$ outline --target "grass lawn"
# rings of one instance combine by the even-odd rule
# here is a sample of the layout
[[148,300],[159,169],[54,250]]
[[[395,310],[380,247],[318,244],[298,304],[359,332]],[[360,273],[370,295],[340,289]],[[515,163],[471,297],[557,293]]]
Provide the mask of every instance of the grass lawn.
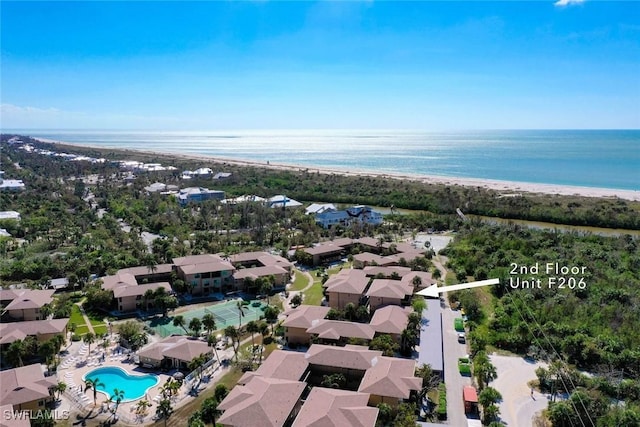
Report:
[[95,326],[94,327],[94,331],[96,335],[101,334],[107,334],[107,326],[103,324]]
[[307,286],[308,282],[307,276],[302,273],[301,271],[297,270],[295,270],[295,279],[289,290],[294,291],[299,291],[303,289],[303,288]]
[[72,304],[71,314],[69,322],[70,324],[72,323],[76,325],[76,333],[78,333],[78,330],[84,327],[86,329],[87,329],[85,321],[82,315],[78,306],[74,304],[73,306]]
[[320,305],[323,297],[323,290],[321,282],[317,280],[305,293],[304,291],[303,303],[307,305]]
[[83,325],[76,327],[75,334],[76,335],[80,336],[84,335],[89,332],[89,330],[85,323]]

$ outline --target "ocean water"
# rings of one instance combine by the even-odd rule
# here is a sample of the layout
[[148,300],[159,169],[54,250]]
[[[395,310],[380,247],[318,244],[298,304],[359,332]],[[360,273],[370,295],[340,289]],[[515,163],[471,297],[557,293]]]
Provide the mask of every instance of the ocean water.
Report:
[[215,157],[297,165],[304,167],[328,167],[352,171],[364,171],[488,179],[549,184],[632,190],[640,190],[640,130],[518,130],[446,132],[363,130],[180,131],[160,132],[133,131],[14,130],[10,132],[79,144],[118,148],[128,148],[154,152],[208,155]]

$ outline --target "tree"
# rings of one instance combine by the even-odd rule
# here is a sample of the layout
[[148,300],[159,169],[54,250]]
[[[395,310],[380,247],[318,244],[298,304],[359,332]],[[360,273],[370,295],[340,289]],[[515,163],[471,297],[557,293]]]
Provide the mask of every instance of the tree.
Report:
[[412,353],[415,346],[419,341],[419,337],[417,331],[414,329],[408,327],[401,332],[401,338],[400,351],[402,355],[407,356]]
[[267,306],[264,312],[265,318],[268,323],[271,324],[271,332],[273,336],[274,330],[274,325],[276,322],[278,318],[279,313],[279,309],[277,307],[273,306]]
[[183,315],[177,315],[173,318],[172,324],[176,327],[180,327],[186,332],[184,333],[188,335],[188,331],[186,328],[186,321]]
[[259,332],[259,328],[257,322],[255,321],[249,321],[246,325],[246,331],[250,333],[251,335],[252,344],[252,348],[254,348],[255,347],[254,336],[255,333]]
[[141,323],[133,320],[130,320],[118,325],[118,330],[121,342],[129,348],[133,350],[136,350],[148,342],[148,336]]
[[6,358],[10,365],[14,367],[19,367],[24,366],[23,358],[28,354],[28,350],[26,345],[23,340],[17,340],[12,343],[9,346],[6,353]]
[[344,389],[346,385],[347,381],[346,376],[340,373],[336,373],[334,374],[324,375],[321,383],[321,387],[340,389]]
[[120,404],[124,398],[125,393],[124,390],[121,390],[117,388],[114,388],[113,395],[110,397],[115,400],[116,404],[114,409],[113,411],[114,419],[117,415],[117,411]]
[[382,351],[384,356],[393,357],[395,353],[399,348],[399,344],[397,344],[389,334],[381,334],[376,337],[370,342],[370,349],[375,350]]
[[231,325],[225,328],[225,335],[230,338],[232,339],[232,345],[236,362],[238,361],[238,354],[239,346],[240,334],[238,329]]
[[345,306],[344,311],[344,315],[347,320],[352,321],[356,318],[356,310],[357,312],[356,306],[352,303],[347,303]]
[[207,357],[205,354],[201,354],[194,358],[187,364],[187,368],[193,373],[198,381],[194,386],[194,390],[197,390],[200,384],[202,377],[202,366],[207,362]]
[[479,351],[476,355],[473,360],[473,368],[474,374],[478,383],[479,390],[482,390],[485,386],[487,384],[497,378],[497,372],[494,365],[490,361],[488,357],[484,351]]
[[332,308],[327,312],[326,319],[331,320],[340,320],[343,318],[343,314],[340,310]]
[[59,381],[53,388],[54,393],[56,394],[56,398],[59,399],[61,394],[67,389],[67,384],[61,381]]
[[159,419],[163,419],[165,427],[167,426],[167,421],[172,414],[173,413],[173,409],[171,400],[167,398],[162,398],[158,403],[156,410],[156,415]]
[[259,290],[262,295],[266,295],[267,297],[267,304],[269,304],[270,293],[272,292],[274,285],[274,280],[276,279],[271,280],[272,276],[271,276],[265,280],[261,283],[260,288]]
[[50,340],[46,341],[41,344],[38,349],[38,353],[45,361],[48,368],[58,351],[58,348],[56,348],[56,344],[53,338]]
[[83,336],[83,342],[87,344],[88,346],[88,350],[87,354],[90,354],[91,350],[90,349],[90,345],[95,342],[96,337],[95,336],[93,333],[89,332]]
[[206,423],[212,423],[215,427],[216,423],[216,419],[221,412],[218,408],[219,402],[214,395],[205,399],[202,404],[200,409],[201,415],[202,420]]
[[211,313],[206,313],[202,318],[202,325],[207,333],[207,335],[211,335],[213,331],[215,331],[216,327],[216,323],[215,318]]
[[500,402],[502,398],[501,394],[495,389],[491,387],[487,387],[481,391],[478,396],[478,401],[483,409],[483,419],[485,424],[489,424],[491,422],[496,420],[499,413],[499,409],[496,404]]
[[93,388],[94,406],[96,405],[97,397],[97,388],[100,387],[105,387],[105,384],[101,382],[100,381],[98,377],[97,377],[93,379],[85,379],[85,392]]
[[222,402],[227,395],[229,394],[229,390],[225,384],[220,383],[218,384],[217,384],[214,391],[214,395],[216,399],[220,402]]
[[236,300],[236,307],[238,311],[239,319],[239,323],[238,328],[241,328],[242,324],[242,318],[245,316],[244,309],[243,301],[242,300],[238,300],[237,302]]
[[417,424],[416,408],[415,404],[401,403],[398,407],[397,414],[394,420],[392,425],[395,427],[415,427]]
[[291,298],[291,305],[295,308],[301,305],[303,301],[302,295],[298,293]]
[[189,323],[189,329],[193,331],[194,336],[198,337],[201,329],[202,329],[202,323],[199,318],[193,318]]
[[[416,296],[412,299],[412,307],[415,313],[419,314],[421,317],[423,312],[427,307],[426,300],[422,297]],[[419,278],[417,275],[414,279]]]

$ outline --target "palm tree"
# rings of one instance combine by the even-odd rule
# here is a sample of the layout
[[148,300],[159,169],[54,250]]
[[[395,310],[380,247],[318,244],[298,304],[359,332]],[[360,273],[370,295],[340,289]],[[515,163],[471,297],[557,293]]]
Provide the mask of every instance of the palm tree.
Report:
[[95,336],[93,333],[89,332],[83,336],[83,342],[87,344],[88,344],[88,350],[87,354],[90,354],[91,350],[90,349],[90,345],[95,342]]
[[267,306],[264,312],[265,320],[266,318],[267,322],[271,324],[271,332],[273,336],[274,330],[274,325],[277,321],[279,312],[278,308],[274,306]]
[[202,324],[199,318],[192,318],[189,324],[189,329],[193,331],[195,337],[198,337],[201,329],[202,328]]
[[204,400],[202,404],[201,412],[202,420],[207,423],[210,422],[215,426],[217,416],[222,412],[218,408],[219,403],[217,399],[213,396],[211,396]]
[[136,405],[136,414],[140,415],[144,415],[147,411],[147,408],[151,407],[151,403],[145,399],[139,401]]
[[155,298],[155,294],[154,290],[150,289],[147,289],[143,296],[143,300],[145,304],[145,310],[148,311],[149,307],[149,302],[153,300]]
[[93,389],[94,405],[95,407],[97,400],[97,388],[100,387],[105,387],[104,383],[100,382],[99,378],[95,377],[97,378],[91,379],[85,379],[85,392],[89,390],[89,389]]
[[215,331],[216,327],[216,322],[214,316],[210,313],[206,313],[202,318],[202,325],[205,329],[207,333],[207,335],[211,335],[212,332]]
[[217,343],[217,339],[213,334],[209,334],[208,336],[207,334],[207,342],[209,347],[213,347],[214,352],[217,360],[218,360],[218,363],[220,363],[220,359],[218,354],[217,351],[216,345]]
[[252,349],[255,348],[254,338],[254,334],[260,331],[257,322],[255,321],[249,321],[246,326],[246,331],[250,333],[251,333],[252,345]]
[[188,335],[188,331],[186,328],[186,322],[183,316],[182,315],[178,315],[173,318],[173,325],[177,327],[180,327],[186,332],[184,333]]
[[231,325],[226,328],[225,329],[225,334],[226,336],[231,338],[236,362],[238,361],[238,356],[239,340],[240,336],[239,329],[237,329]]
[[24,365],[23,359],[28,353],[26,343],[22,340],[17,340],[12,343],[9,346],[6,353],[6,358],[10,365],[14,367],[20,367]]
[[59,399],[60,395],[66,390],[67,386],[67,384],[61,381],[59,381],[53,388],[54,393],[58,396],[55,398]]
[[166,427],[167,423],[167,419],[170,417],[173,412],[172,403],[168,398],[163,398],[158,404],[156,410],[156,414],[158,418],[164,419],[164,423],[165,427]]
[[53,339],[41,344],[38,349],[38,354],[44,359],[48,369],[52,361],[57,353],[55,341],[54,343]]
[[260,359],[259,363],[261,363],[264,349],[264,337],[268,334],[269,330],[269,327],[267,323],[263,321],[261,321],[258,325],[258,331],[261,335],[262,337],[260,349]]
[[116,404],[114,409],[113,412],[114,418],[116,417],[117,411],[120,404],[124,398],[125,393],[124,390],[119,390],[118,388],[114,388],[113,394],[111,397],[115,400]]
[[345,316],[349,321],[353,321],[356,316],[356,306],[352,303],[347,303],[345,306]]
[[239,324],[238,328],[241,328],[242,322],[242,317],[246,316],[245,315],[244,310],[244,305],[242,304],[243,300],[239,300],[235,302],[239,313]]
[[488,357],[484,351],[479,351],[475,356],[473,360],[473,368],[476,379],[478,383],[478,387],[481,391],[485,386],[485,385],[497,378],[497,372],[495,367],[490,361]]

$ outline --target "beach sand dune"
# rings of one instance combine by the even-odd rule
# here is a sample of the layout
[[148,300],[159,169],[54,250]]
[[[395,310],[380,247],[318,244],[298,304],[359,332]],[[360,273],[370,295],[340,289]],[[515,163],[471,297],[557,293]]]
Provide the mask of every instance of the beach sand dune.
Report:
[[[254,161],[214,157],[205,155],[158,152],[151,152],[142,150],[114,148],[113,151],[129,152],[137,154],[164,156],[183,159],[234,165],[267,168],[277,170],[295,170],[351,176],[368,176],[394,179],[420,181],[424,183],[471,187],[477,187],[494,190],[500,192],[502,197],[515,197],[525,193],[533,193],[601,198],[616,198],[634,201],[640,201],[640,191],[632,190],[611,189],[551,184],[518,182],[471,178],[447,177],[443,176],[411,174],[390,173],[386,172],[382,173],[365,170],[344,170],[336,168],[318,167],[312,167],[271,162],[267,163]],[[112,148],[96,145],[76,144],[41,138],[33,138],[39,141],[76,147],[101,149]]]

